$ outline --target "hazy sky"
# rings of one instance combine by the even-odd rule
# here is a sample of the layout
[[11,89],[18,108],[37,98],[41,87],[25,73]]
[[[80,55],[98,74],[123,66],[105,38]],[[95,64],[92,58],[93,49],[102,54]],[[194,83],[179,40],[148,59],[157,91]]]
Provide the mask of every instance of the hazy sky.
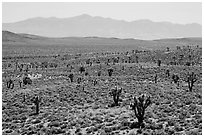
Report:
[[35,17],[56,17],[63,18],[81,15],[82,14],[88,14],[92,16],[98,16],[107,17],[115,19],[130,21],[142,19],[149,19],[156,22],[161,21],[169,21],[173,23],[187,24],[188,23],[197,23],[202,24],[202,3],[194,3],[190,2],[180,3],[176,2],[172,3],[149,3],[151,2],[145,3],[87,3],[46,3],[41,3],[43,2],[35,3],[31,2],[27,3],[18,3],[10,2],[2,4],[2,9],[3,23],[15,22]]

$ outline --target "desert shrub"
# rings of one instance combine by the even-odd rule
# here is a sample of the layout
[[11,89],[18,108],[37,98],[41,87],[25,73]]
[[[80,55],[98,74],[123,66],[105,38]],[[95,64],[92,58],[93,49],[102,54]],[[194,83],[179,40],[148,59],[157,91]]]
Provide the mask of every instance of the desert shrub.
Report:
[[143,94],[137,98],[136,97],[132,98],[134,99],[134,102],[131,104],[130,105],[131,109],[134,111],[135,115],[136,116],[138,120],[139,128],[143,126],[144,125],[143,120],[144,120],[145,110],[151,103],[150,96],[147,96]]

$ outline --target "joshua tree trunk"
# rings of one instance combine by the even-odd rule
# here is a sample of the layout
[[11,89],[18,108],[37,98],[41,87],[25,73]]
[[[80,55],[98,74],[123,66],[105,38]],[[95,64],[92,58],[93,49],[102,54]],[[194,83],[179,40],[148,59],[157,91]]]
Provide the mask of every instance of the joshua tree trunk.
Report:
[[40,102],[36,103],[36,114],[39,114],[39,103]]

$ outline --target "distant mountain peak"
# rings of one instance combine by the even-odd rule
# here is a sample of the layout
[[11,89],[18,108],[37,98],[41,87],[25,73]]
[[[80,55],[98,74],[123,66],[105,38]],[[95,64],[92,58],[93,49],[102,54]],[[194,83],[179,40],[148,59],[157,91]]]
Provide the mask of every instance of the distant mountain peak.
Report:
[[109,18],[106,18],[98,16],[91,16],[87,14],[83,14],[74,17],[66,18],[62,18],[50,17],[46,18],[38,17],[22,21],[15,23],[3,23],[2,28],[6,30],[18,33],[26,33],[43,36],[52,37],[69,37],[73,36],[80,37],[87,37],[91,36],[104,37],[130,38],[149,40],[154,39],[172,38],[189,37],[202,37],[202,29],[201,25],[195,23],[191,24],[184,25],[180,24],[176,24],[169,22],[154,22],[148,19],[137,20],[130,22],[121,20],[117,20]]
[[79,15],[72,18],[91,18],[93,17],[87,14],[83,14]]

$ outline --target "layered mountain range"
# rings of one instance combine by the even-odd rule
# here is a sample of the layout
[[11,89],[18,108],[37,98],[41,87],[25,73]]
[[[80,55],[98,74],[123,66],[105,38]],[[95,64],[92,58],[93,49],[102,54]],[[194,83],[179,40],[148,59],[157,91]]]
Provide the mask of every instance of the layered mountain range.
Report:
[[150,20],[138,20],[129,22],[122,20],[117,20],[109,18],[105,18],[97,16],[95,17],[85,14],[82,15],[68,18],[58,18],[54,17],[46,18],[38,17],[12,23],[3,23],[2,26],[3,30],[11,31],[15,33],[22,33],[38,35],[48,37],[90,37],[97,36],[95,37],[118,38],[130,38],[148,40],[168,38],[173,38],[196,37],[202,37],[202,25],[194,23],[192,24],[175,24],[168,22],[154,22]]

